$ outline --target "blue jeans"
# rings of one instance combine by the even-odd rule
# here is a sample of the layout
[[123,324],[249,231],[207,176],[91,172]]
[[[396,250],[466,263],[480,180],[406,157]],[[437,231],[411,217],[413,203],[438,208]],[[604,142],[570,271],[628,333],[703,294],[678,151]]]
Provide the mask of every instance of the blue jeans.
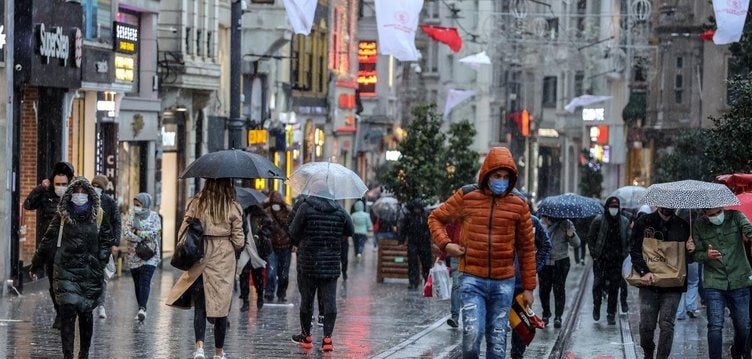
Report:
[[151,265],[143,265],[139,267],[131,269],[132,278],[133,278],[137,302],[140,309],[146,309],[149,295],[150,293],[151,280],[156,267]]
[[354,244],[353,242],[356,256],[358,254],[362,254],[364,249],[365,243],[367,239],[367,234],[362,234],[356,233],[352,236]]
[[460,293],[462,305],[463,329],[463,358],[478,358],[482,339],[485,334],[487,346],[486,359],[505,358],[508,324],[509,319],[508,312],[512,304],[515,277],[501,280],[486,279],[463,273],[460,277]]
[[749,349],[746,344],[750,329],[749,307],[750,297],[750,293],[749,288],[745,287],[739,289],[722,291],[717,289],[705,288],[705,296],[707,307],[708,331],[708,350],[710,359],[719,359],[723,357],[723,344],[722,335],[725,316],[725,307],[729,308],[731,313],[731,317],[734,327],[734,346],[738,352],[742,354],[741,358],[750,359]]
[[699,263],[688,263],[687,282],[687,292],[683,293],[676,314],[677,318],[685,318],[687,312],[690,311],[694,312],[694,311],[698,310],[698,292],[700,280],[699,271]]
[[278,299],[286,299],[286,294],[289,282],[289,273],[291,257],[291,248],[274,249],[267,260],[267,276],[265,292],[267,299],[272,299],[276,293]]
[[458,271],[459,263],[459,258],[447,258],[451,269],[452,288],[451,291],[451,309],[450,311],[452,319],[459,320],[460,312],[460,290],[459,292],[460,285],[459,280],[460,276],[460,272]]

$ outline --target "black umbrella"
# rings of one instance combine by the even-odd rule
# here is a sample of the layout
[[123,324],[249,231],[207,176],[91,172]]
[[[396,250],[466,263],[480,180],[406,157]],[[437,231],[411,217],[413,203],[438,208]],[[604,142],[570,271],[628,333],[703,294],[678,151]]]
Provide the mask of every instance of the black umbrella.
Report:
[[235,187],[236,194],[236,198],[238,202],[244,209],[254,205],[259,205],[265,201],[268,197],[263,193],[254,189],[242,187]]
[[181,178],[191,178],[196,177],[212,179],[227,178],[247,179],[264,178],[273,178],[284,179],[282,170],[273,164],[269,159],[257,154],[240,150],[224,150],[205,154],[191,163],[181,176]]

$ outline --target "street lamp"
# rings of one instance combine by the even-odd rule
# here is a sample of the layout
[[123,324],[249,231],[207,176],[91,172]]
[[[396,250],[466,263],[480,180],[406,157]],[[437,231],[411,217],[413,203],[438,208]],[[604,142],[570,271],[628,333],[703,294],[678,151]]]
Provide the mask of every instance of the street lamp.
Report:
[[240,115],[241,109],[241,63],[242,59],[241,50],[241,40],[242,34],[241,30],[242,24],[242,16],[245,5],[245,0],[233,0],[231,7],[231,33],[230,46],[231,50],[230,77],[230,108],[229,131],[229,141],[230,148],[237,149],[244,149],[246,146],[243,134],[244,120]]

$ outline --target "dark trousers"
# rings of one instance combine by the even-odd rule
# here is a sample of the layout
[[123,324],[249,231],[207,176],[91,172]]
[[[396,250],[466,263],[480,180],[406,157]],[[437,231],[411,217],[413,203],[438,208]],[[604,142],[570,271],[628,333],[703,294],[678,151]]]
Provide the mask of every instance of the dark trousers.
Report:
[[244,303],[249,301],[250,287],[250,280],[252,277],[257,294],[257,301],[263,301],[265,283],[264,285],[264,268],[253,269],[250,260],[239,274],[240,294],[240,298]]
[[75,326],[76,319],[78,319],[80,334],[80,347],[79,358],[88,358],[89,350],[93,333],[93,316],[92,311],[84,312],[78,312],[75,306],[66,304],[60,307],[61,323],[61,338],[63,349],[64,359],[70,359],[74,358]]
[[[320,313],[319,314],[324,316],[324,336],[332,336],[337,314],[336,300],[337,278],[317,278],[298,273],[297,281],[301,297],[300,312],[300,323],[303,334],[309,335],[311,332],[311,322],[314,310],[313,306],[315,297],[318,292]],[[320,311],[323,305],[323,313]]]
[[51,299],[52,300],[56,315],[56,317],[59,317],[60,313],[56,298],[54,293],[53,286],[53,276],[54,264],[52,263],[48,263],[45,267],[46,273],[47,279],[48,277],[49,287],[49,291]]
[[420,274],[424,280],[427,280],[431,267],[431,260],[432,255],[430,245],[408,242],[408,270],[410,286],[412,287],[416,287],[420,285]]
[[340,255],[341,269],[344,279],[347,279],[348,260],[349,248],[349,240],[346,236],[345,238],[341,240],[340,251]]
[[353,235],[353,244],[355,248],[355,255],[362,254],[365,246],[365,242],[367,241],[367,235],[365,234],[359,234],[357,233]]
[[586,259],[586,246],[583,242],[580,246],[574,249],[575,261],[577,263],[583,263]]
[[156,267],[149,265],[142,265],[142,266],[131,270],[131,272],[134,284],[137,301],[139,308],[146,310],[148,300],[150,292],[151,282]]
[[566,258],[555,261],[555,265],[546,265],[538,275],[540,283],[540,290],[539,294],[543,310],[543,317],[551,318],[550,299],[550,294],[553,289],[555,304],[555,317],[560,318],[563,314],[566,298],[565,293],[566,281],[570,266],[570,258]]
[[267,262],[267,272],[266,293],[267,299],[271,299],[274,295],[276,291],[277,298],[281,299],[285,299],[289,283],[289,275],[291,256],[291,248],[282,248],[280,249],[274,249]]
[[[644,352],[644,358],[649,359],[657,358],[660,359],[665,359],[669,358],[673,342],[676,313],[681,297],[681,292],[667,292],[655,291],[649,288],[640,288],[640,322],[639,326],[640,340],[640,344]],[[656,354],[656,345],[654,341],[654,333],[657,326],[660,327],[659,341]]]
[[214,327],[215,348],[219,349],[223,348],[226,333],[228,325],[227,317],[213,318],[207,318],[206,313],[206,304],[203,281],[203,277],[201,275],[194,283],[191,289],[194,308],[194,326],[195,340],[205,342],[206,320],[213,321]]
[[[593,302],[596,309],[600,309],[604,294],[607,295],[607,316],[616,316],[619,290],[624,281],[621,275],[621,261],[601,260],[595,260],[593,264],[594,281],[592,288]],[[622,294],[626,297],[626,292],[622,290]]]

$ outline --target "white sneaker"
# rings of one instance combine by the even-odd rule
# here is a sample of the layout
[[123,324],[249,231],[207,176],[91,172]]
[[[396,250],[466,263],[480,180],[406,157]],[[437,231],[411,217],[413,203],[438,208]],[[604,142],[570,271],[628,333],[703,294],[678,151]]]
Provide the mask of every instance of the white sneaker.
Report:
[[104,306],[99,306],[98,309],[98,314],[99,318],[104,319],[106,319],[107,318],[106,311]]
[[212,358],[215,359],[226,359],[226,356],[224,352],[223,351],[223,355],[221,356],[216,355]]
[[200,348],[198,349],[195,350],[193,358],[196,359],[205,359],[204,349],[202,348]]
[[138,312],[137,317],[138,320],[141,321],[145,320],[147,315],[145,310],[141,308]]

